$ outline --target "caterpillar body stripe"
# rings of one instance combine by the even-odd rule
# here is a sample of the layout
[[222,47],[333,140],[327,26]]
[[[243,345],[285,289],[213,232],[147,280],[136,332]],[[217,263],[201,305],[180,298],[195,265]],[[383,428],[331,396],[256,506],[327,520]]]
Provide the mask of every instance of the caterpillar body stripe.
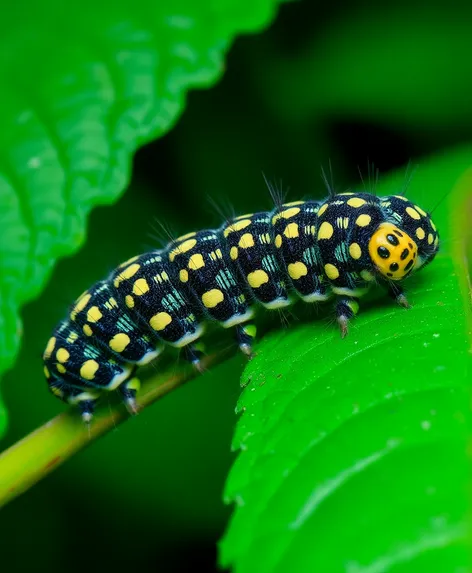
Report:
[[166,248],[139,255],[123,263],[105,279],[95,284],[76,300],[67,317],[57,326],[44,351],[44,370],[50,390],[63,401],[79,405],[84,421],[90,421],[97,400],[103,391],[119,390],[130,409],[134,410],[139,381],[134,376],[136,368],[151,361],[168,345],[185,349],[186,356],[198,367],[200,355],[195,344],[203,333],[206,322],[213,321],[225,328],[234,328],[240,349],[249,355],[256,328],[250,322],[257,308],[277,309],[290,305],[298,298],[310,304],[337,296],[336,313],[342,336],[346,334],[349,319],[357,313],[359,299],[374,282],[383,284],[402,306],[409,306],[402,287],[402,281],[432,260],[439,249],[439,235],[428,213],[403,196],[378,197],[368,193],[340,193],[323,200],[299,201],[278,206],[274,210],[235,217],[216,230],[204,230],[187,234],[171,242]]

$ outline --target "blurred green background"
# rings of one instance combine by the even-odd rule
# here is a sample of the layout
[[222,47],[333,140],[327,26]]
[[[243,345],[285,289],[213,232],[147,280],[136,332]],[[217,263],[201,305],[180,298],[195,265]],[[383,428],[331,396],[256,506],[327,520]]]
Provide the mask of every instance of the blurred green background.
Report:
[[[43,295],[24,309],[24,342],[16,366],[3,380],[4,397],[10,413],[10,425],[2,449],[64,409],[60,402],[51,397],[42,378],[40,358],[45,341],[73,298],[127,257],[156,245],[156,219],[176,233],[220,225],[221,216],[208,199],[214,199],[225,213],[228,208],[240,213],[272,207],[261,173],[282,184],[289,200],[324,195],[319,166],[331,163],[338,187],[359,184],[358,166],[365,171],[368,159],[384,172],[469,140],[472,123],[472,69],[468,63],[471,40],[472,7],[452,9],[447,3],[435,3],[387,2],[375,9],[368,2],[350,1],[341,6],[306,0],[283,4],[272,27],[258,36],[239,37],[228,55],[225,76],[214,89],[190,93],[184,114],[169,135],[139,150],[134,160],[132,181],[126,193],[113,207],[96,208],[91,215],[87,243],[78,255],[59,263]],[[2,571],[44,570],[77,572],[106,570],[178,572],[215,570],[216,546],[231,511],[220,501],[225,478],[233,458],[229,451],[243,359],[236,357],[182,388],[94,444],[1,512],[0,528]]]

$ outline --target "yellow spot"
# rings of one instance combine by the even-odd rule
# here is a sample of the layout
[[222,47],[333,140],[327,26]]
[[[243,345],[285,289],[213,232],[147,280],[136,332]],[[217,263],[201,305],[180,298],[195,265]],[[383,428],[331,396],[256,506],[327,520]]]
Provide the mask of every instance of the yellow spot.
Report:
[[169,259],[172,263],[174,260],[176,256],[184,253],[187,252],[193,248],[197,243],[196,239],[190,239],[186,240],[170,251],[169,255]]
[[437,248],[439,242],[439,238],[437,235],[434,241],[434,246]]
[[133,308],[135,303],[133,297],[130,295],[126,295],[125,299],[125,303],[128,308]]
[[328,206],[328,204],[326,203],[322,205],[318,211],[317,215],[319,216],[323,215],[326,210],[327,210]]
[[430,232],[428,235],[428,244],[432,244],[434,239],[433,235]]
[[165,329],[167,325],[169,325],[172,321],[172,317],[166,312],[159,312],[150,319],[149,323],[153,330],[160,331]]
[[129,266],[122,271],[115,279],[114,284],[115,287],[118,287],[121,282],[130,278],[136,274],[140,268],[140,264],[134,263]]
[[92,359],[89,359],[83,363],[80,369],[80,375],[83,379],[88,380],[92,380],[95,376],[96,373],[99,368],[99,365],[97,361]]
[[149,287],[148,283],[145,278],[139,278],[134,282],[132,291],[135,295],[139,296],[143,295],[149,291]]
[[431,226],[434,231],[437,231],[437,229],[435,225],[431,219],[430,222]]
[[161,276],[162,280],[164,281],[168,281],[169,279],[169,278],[168,274],[164,271],[163,271],[160,276]]
[[418,220],[422,217],[421,216],[416,210],[409,206],[409,207],[406,208],[406,213],[411,217],[416,220]]
[[91,294],[87,293],[85,293],[79,298],[70,315],[71,320],[75,320],[76,315],[84,309],[90,300],[91,298]]
[[240,220],[236,221],[238,222],[233,223],[224,230],[224,237],[227,237],[230,233],[242,230],[247,227],[252,223],[250,219],[244,219]]
[[282,244],[282,238],[280,234],[279,234],[277,235],[276,235],[274,243],[275,243],[276,248],[280,248]]
[[211,289],[203,294],[201,298],[203,303],[206,308],[213,308],[215,307],[224,300],[224,294],[221,290],[217,289]]
[[239,246],[240,247],[244,249],[249,248],[254,246],[254,239],[252,234],[250,233],[246,233],[241,236],[241,237],[238,244]]
[[421,240],[425,238],[425,232],[423,228],[419,227],[417,227],[415,235],[416,233],[417,238]]
[[288,267],[287,267],[289,275],[292,279],[296,280],[308,274],[308,270],[306,265],[302,262],[296,262],[288,265]]
[[50,373],[47,367],[45,366],[44,365],[43,371],[46,378],[49,378],[50,377]]
[[300,211],[300,208],[298,207],[292,207],[280,213],[281,217],[285,218],[286,219],[292,218],[292,217],[297,215]]
[[59,363],[60,364],[56,364],[56,370],[62,374],[66,373],[66,369],[64,365]]
[[362,205],[366,204],[366,201],[363,199],[357,197],[353,197],[347,201],[347,204],[352,207],[357,208],[361,207]]
[[92,306],[87,312],[87,321],[93,323],[98,322],[102,317],[103,316],[100,310],[97,306]]
[[358,216],[356,220],[356,224],[361,227],[364,227],[369,225],[371,221],[371,216],[366,214],[361,214],[363,215]]
[[188,272],[186,269],[182,269],[179,273],[179,277],[180,281],[184,283],[188,282],[189,276]]
[[396,198],[404,201],[408,201],[408,199],[403,196],[397,195],[393,196],[396,197]]
[[239,220],[253,217],[254,213],[248,213],[246,214],[235,217],[237,218],[234,219]]
[[252,272],[247,275],[247,280],[249,284],[252,288],[259,288],[263,284],[267,283],[269,281],[269,277],[267,273],[263,270],[257,270]]
[[68,361],[70,357],[70,353],[64,348],[59,348],[56,353],[56,357],[57,359],[60,363],[64,363]]
[[375,279],[374,275],[370,272],[366,270],[364,270],[360,272],[360,276],[366,281],[369,282]]
[[190,232],[186,234],[179,237],[175,240],[176,244],[178,242],[182,242],[188,239],[195,237],[196,233],[197,232]]
[[222,252],[220,249],[216,249],[216,250],[211,252],[210,254],[210,258],[215,261],[218,259],[222,259]]
[[358,243],[351,243],[349,247],[349,252],[352,258],[357,260],[358,259],[362,256],[362,251]]
[[283,204],[284,207],[290,207],[298,205],[304,204],[304,201],[295,201],[291,202]]
[[336,219],[336,223],[339,228],[343,229],[347,229],[349,224],[349,218],[347,217],[339,217]]
[[318,239],[330,239],[332,236],[334,231],[333,227],[329,222],[325,221],[324,221],[320,227],[318,233]]
[[72,344],[73,343],[78,339],[78,335],[77,332],[73,331],[71,331],[66,339],[68,343]]
[[350,195],[354,195],[354,193],[352,192],[345,192],[337,194],[340,195],[345,196]]
[[332,264],[328,263],[329,264],[325,264],[324,268],[326,275],[328,278],[333,280],[338,278],[339,276],[339,272],[336,266]]
[[117,308],[118,306],[116,299],[114,297],[110,297],[109,301],[108,299],[109,306],[113,308],[113,307]]
[[139,258],[139,255],[132,257],[119,265],[119,268],[122,268],[128,265],[133,262]]
[[83,327],[83,331],[86,336],[92,336],[93,332],[91,328],[88,324],[84,324]]
[[56,343],[56,339],[55,337],[51,337],[48,342],[46,348],[44,352],[44,359],[48,359],[51,355],[54,349]]
[[178,250],[180,254],[187,252],[193,248],[197,242],[196,239],[187,239],[182,243],[178,245]]
[[64,393],[60,388],[53,386],[50,389],[53,394],[58,397],[62,399],[64,397]]
[[236,260],[238,257],[238,248],[235,246],[233,246],[230,250],[230,256],[232,260]]
[[205,266],[205,263],[203,257],[200,253],[194,253],[189,259],[188,264],[188,268],[192,270],[197,270]]
[[414,207],[416,210],[417,211],[422,215],[426,217],[427,215],[427,213],[418,206],[416,204]]
[[299,235],[298,223],[291,223],[286,226],[286,227],[284,231],[284,235],[288,238],[297,238]]
[[127,334],[123,333],[118,333],[109,341],[109,345],[112,350],[119,353],[123,351],[127,347],[130,342],[130,338]]
[[295,216],[300,212],[300,208],[298,207],[292,207],[279,213],[275,215],[272,219],[272,224],[275,224],[279,219],[283,218],[288,219]]

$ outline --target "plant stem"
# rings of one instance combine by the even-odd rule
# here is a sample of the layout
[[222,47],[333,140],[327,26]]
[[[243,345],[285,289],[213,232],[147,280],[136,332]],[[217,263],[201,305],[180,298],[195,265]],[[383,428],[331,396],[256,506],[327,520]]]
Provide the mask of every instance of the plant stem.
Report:
[[[115,403],[106,408],[98,409],[89,427],[83,423],[77,408],[72,408],[49,421],[0,454],[0,508],[30,488],[75,454],[124,421],[131,417],[122,403]],[[185,366],[172,375],[162,374],[146,381],[138,394],[137,401],[139,410],[143,409],[199,374],[192,368]],[[206,357],[202,361],[202,365],[205,369],[223,361],[232,351],[224,350]]]

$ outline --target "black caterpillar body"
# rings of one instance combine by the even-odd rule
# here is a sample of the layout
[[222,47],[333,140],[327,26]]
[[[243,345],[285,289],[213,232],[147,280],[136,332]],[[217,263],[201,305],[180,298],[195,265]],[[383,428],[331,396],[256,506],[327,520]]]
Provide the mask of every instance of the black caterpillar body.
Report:
[[340,193],[320,201],[302,201],[281,205],[272,211],[238,216],[218,229],[190,233],[175,240],[165,248],[137,256],[120,265],[108,278],[97,283],[79,297],[71,309],[68,317],[58,325],[44,352],[44,369],[50,390],[63,401],[79,405],[84,421],[90,421],[96,401],[102,392],[119,389],[129,408],[134,411],[139,381],[133,376],[137,367],[154,359],[166,344],[185,349],[187,357],[198,367],[199,355],[194,343],[202,336],[206,321],[215,321],[224,328],[234,327],[239,345],[243,352],[249,355],[256,328],[250,323],[257,306],[276,309],[290,305],[297,297],[310,304],[337,296],[336,313],[342,336],[346,334],[349,319],[358,312],[358,300],[374,282],[384,284],[401,305],[409,306],[400,282],[431,261],[438,251],[439,237],[434,224],[426,212],[403,196],[377,197],[368,193]]

